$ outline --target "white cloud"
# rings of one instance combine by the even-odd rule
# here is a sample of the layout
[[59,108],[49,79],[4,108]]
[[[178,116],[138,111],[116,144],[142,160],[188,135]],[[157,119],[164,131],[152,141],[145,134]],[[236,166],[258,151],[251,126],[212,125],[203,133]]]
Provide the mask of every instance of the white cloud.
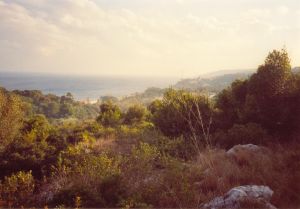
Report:
[[[150,71],[158,74],[163,73],[179,72],[183,69],[189,69],[188,74],[195,74],[201,69],[208,69],[244,67],[248,68],[256,65],[259,59],[257,57],[274,47],[284,42],[287,46],[293,41],[286,38],[287,32],[294,28],[297,23],[280,19],[279,15],[286,15],[289,21],[294,18],[294,14],[288,6],[280,6],[272,8],[241,8],[237,10],[223,8],[223,13],[213,12],[209,15],[205,15],[206,9],[201,7],[207,5],[212,1],[207,1],[205,5],[198,6],[197,1],[185,0],[178,1],[181,13],[176,14],[166,10],[158,9],[154,11],[145,7],[142,13],[135,6],[118,8],[101,6],[90,0],[63,0],[0,1],[0,55],[7,58],[0,63],[0,68],[25,68],[32,70],[79,72],[102,73],[138,73],[145,74]],[[164,1],[164,6],[173,5],[171,1]],[[247,59],[251,54],[255,54],[251,59]],[[209,9],[215,9],[212,4]],[[254,50],[261,50],[256,54]],[[254,43],[260,46],[255,48]],[[197,7],[199,12],[193,10]],[[219,4],[219,0],[214,0]],[[300,33],[298,28],[296,33]]]
[[277,9],[278,13],[282,15],[285,15],[289,13],[290,11],[290,9],[286,6],[279,6]]
[[186,1],[184,0],[177,0],[175,1],[179,4],[182,4]]

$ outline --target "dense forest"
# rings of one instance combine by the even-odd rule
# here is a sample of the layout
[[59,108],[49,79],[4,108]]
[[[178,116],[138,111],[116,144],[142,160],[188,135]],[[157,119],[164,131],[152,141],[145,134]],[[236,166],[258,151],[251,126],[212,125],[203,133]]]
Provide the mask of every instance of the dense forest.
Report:
[[[255,73],[243,80],[237,80],[213,97],[201,91],[193,91],[169,89],[165,90],[153,89],[135,96],[144,99],[144,103],[131,102],[131,97],[125,98],[126,107],[120,107],[118,100],[112,97],[102,98],[101,102],[95,105],[85,104],[75,101],[70,92],[64,96],[46,95],[39,91],[7,91],[3,87],[0,91],[0,207],[78,207],[166,208],[175,208],[200,207],[214,198],[224,194],[233,187],[244,185],[264,185],[270,187],[274,192],[271,203],[277,207],[298,207],[300,203],[300,75],[292,71],[288,55],[285,50],[273,50],[266,58],[264,63],[260,65]],[[233,155],[228,152],[235,145],[257,145],[255,150],[241,150]],[[243,202],[243,207],[261,208],[263,202]]]

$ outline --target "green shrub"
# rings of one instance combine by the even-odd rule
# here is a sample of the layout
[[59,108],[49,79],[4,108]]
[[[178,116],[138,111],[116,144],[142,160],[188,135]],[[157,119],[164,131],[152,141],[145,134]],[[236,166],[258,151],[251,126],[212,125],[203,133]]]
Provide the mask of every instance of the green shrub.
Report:
[[19,130],[22,126],[22,120],[24,113],[22,109],[22,105],[21,100],[17,96],[13,94],[8,92],[0,87],[0,152],[12,141],[13,141],[15,137],[19,135]]
[[110,101],[103,103],[100,106],[100,114],[97,118],[97,122],[107,127],[114,127],[120,123],[121,115],[121,111],[119,107]]
[[126,124],[130,124],[130,125],[139,123],[145,120],[148,114],[147,110],[144,106],[140,105],[135,105],[130,107],[129,107],[126,113],[125,114],[124,119],[124,123]]
[[155,107],[150,107],[154,113],[153,118],[154,123],[160,130],[164,135],[171,137],[178,137],[182,135],[202,135],[204,130],[203,131],[202,124],[206,131],[211,122],[212,111],[213,111],[211,103],[207,97],[203,95],[180,90],[169,89],[164,95],[163,99],[160,104],[156,104]]
[[0,192],[1,195],[0,198],[7,202],[7,206],[11,207],[15,207],[26,206],[30,201],[33,195],[34,188],[35,186],[34,179],[31,173],[31,171],[27,172],[21,171],[8,177],[5,177],[3,182],[1,183]]
[[244,125],[236,124],[230,129],[227,131],[217,131],[213,136],[213,143],[217,145],[227,149],[239,144],[257,144],[257,145],[265,143],[270,137],[264,129],[258,124],[253,123],[249,123]]
[[61,163],[59,168],[52,179],[50,184],[55,185],[57,181],[60,183],[59,187],[53,191],[49,191],[55,193],[48,203],[51,206],[64,205],[70,207],[74,207],[76,197],[80,197],[82,207],[116,207],[121,200],[121,197],[123,193],[122,186],[120,182],[120,171],[119,160],[116,158],[111,158],[104,154],[98,155],[94,155],[82,149],[74,147],[73,149],[69,149],[67,153],[64,153],[61,157]]

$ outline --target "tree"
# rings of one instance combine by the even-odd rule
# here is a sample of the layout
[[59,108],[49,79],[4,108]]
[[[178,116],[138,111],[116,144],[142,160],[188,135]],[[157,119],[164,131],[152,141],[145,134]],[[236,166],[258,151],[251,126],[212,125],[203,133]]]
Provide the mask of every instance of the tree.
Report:
[[111,102],[112,101],[107,101],[109,102],[105,102],[100,105],[100,114],[97,118],[96,121],[104,126],[111,127],[116,126],[119,122],[121,118],[121,111],[119,107]]
[[69,92],[67,94],[61,97],[60,102],[63,103],[73,103],[74,102],[74,98],[72,94]]
[[160,107],[161,109],[162,101],[157,99],[155,100],[149,104],[147,108],[153,116],[155,114],[159,111]]
[[257,72],[251,76],[248,80],[242,81],[236,81],[232,83],[230,87],[222,91],[217,97],[216,108],[217,106],[217,127],[224,129],[231,128],[235,124],[256,123],[262,125],[262,127],[275,134],[278,133],[290,133],[297,128],[295,116],[299,112],[297,109],[298,104],[297,99],[297,76],[293,75],[288,54],[283,48],[282,50],[274,50],[268,54],[263,65],[259,66]]
[[55,118],[59,117],[60,107],[59,103],[55,102],[52,102],[48,103],[48,104],[43,112],[45,112],[46,116],[50,118]]
[[124,117],[124,123],[129,124],[135,124],[141,122],[146,119],[147,113],[147,112],[146,108],[140,105],[134,105],[130,107],[129,108],[126,113]]
[[22,126],[22,119],[24,112],[23,114],[22,104],[19,98],[14,94],[8,92],[4,89],[0,89],[0,152],[18,135],[20,127]]
[[293,79],[293,75],[291,69],[290,61],[287,51],[283,49],[279,51],[277,50],[272,51],[267,57],[264,64],[260,66],[255,74],[250,77],[249,81],[248,90],[249,94],[248,98],[253,98],[252,101],[250,100],[254,105],[253,100],[255,100],[255,106],[254,106],[257,110],[254,117],[248,114],[248,117],[252,118],[254,122],[262,124],[266,128],[270,131],[275,132],[280,132],[285,131],[288,127],[286,126],[290,119],[289,119],[292,114],[291,109],[291,105],[289,100],[294,84]]
[[0,152],[0,178],[15,172],[22,171],[20,170],[27,171],[32,170],[33,175],[36,177],[41,178],[43,174],[43,169],[50,169],[44,160],[52,157],[49,152],[56,148],[48,146],[47,139],[51,131],[51,127],[44,115],[36,115],[23,122],[24,124],[20,131],[20,136],[16,137],[5,149],[3,152]]
[[61,117],[68,117],[72,115],[74,111],[72,105],[68,103],[63,103],[62,105],[61,103],[60,109],[60,113],[59,113]]
[[193,140],[194,145],[198,147],[200,140],[201,140],[207,144],[209,143],[209,134],[211,129],[213,109],[212,105],[209,100],[206,96],[200,94],[187,92],[183,90],[177,90],[169,89],[164,95],[162,102],[159,109],[154,116],[153,120],[155,125],[159,128],[164,135],[172,137],[186,136],[187,140],[189,138]]
[[242,122],[243,120],[243,116],[244,106],[246,99],[247,95],[248,81],[246,80],[235,80],[231,85],[231,86],[226,89],[225,89],[217,95],[216,104],[216,108],[219,110],[216,115],[216,126],[219,128],[230,128],[235,123]]
[[99,98],[101,99],[100,100],[103,102],[111,102],[115,103],[118,102],[118,98],[113,96],[103,96]]
[[235,124],[229,129],[225,131],[218,131],[214,134],[213,138],[214,143],[219,146],[223,148],[228,149],[234,146],[234,145],[243,144],[250,144],[248,143],[259,145],[265,143],[269,138],[268,134],[267,133],[259,124],[252,123],[248,123],[244,125],[239,124]]
[[249,84],[249,89],[250,93],[256,95],[260,99],[264,101],[274,97],[282,95],[286,93],[289,89],[289,82],[292,76],[291,66],[290,61],[288,54],[285,49],[279,50],[273,50],[267,57],[264,64],[260,66],[255,74],[250,77]]
[[49,135],[50,129],[50,125],[47,119],[44,115],[33,115],[29,120],[25,121],[24,125],[22,129],[22,134],[23,138],[32,138],[28,141],[34,141],[32,142],[39,141],[44,141]]
[[2,198],[7,202],[7,205],[10,209],[13,205],[15,207],[26,206],[26,205],[32,197],[35,185],[33,175],[32,177],[31,171],[27,172],[19,171],[21,172],[19,172],[8,177],[5,177],[3,182],[0,186],[0,193]]

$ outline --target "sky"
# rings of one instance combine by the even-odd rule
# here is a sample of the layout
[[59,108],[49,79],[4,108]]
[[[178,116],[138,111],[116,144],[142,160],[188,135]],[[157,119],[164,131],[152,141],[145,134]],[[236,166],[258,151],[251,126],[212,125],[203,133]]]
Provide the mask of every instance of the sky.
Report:
[[293,66],[300,66],[300,0],[129,0],[0,0],[0,71],[13,72],[28,72],[94,75],[137,75],[148,76],[148,75],[189,77],[220,70],[233,69],[252,69],[263,63],[269,51],[285,47],[289,52]]

